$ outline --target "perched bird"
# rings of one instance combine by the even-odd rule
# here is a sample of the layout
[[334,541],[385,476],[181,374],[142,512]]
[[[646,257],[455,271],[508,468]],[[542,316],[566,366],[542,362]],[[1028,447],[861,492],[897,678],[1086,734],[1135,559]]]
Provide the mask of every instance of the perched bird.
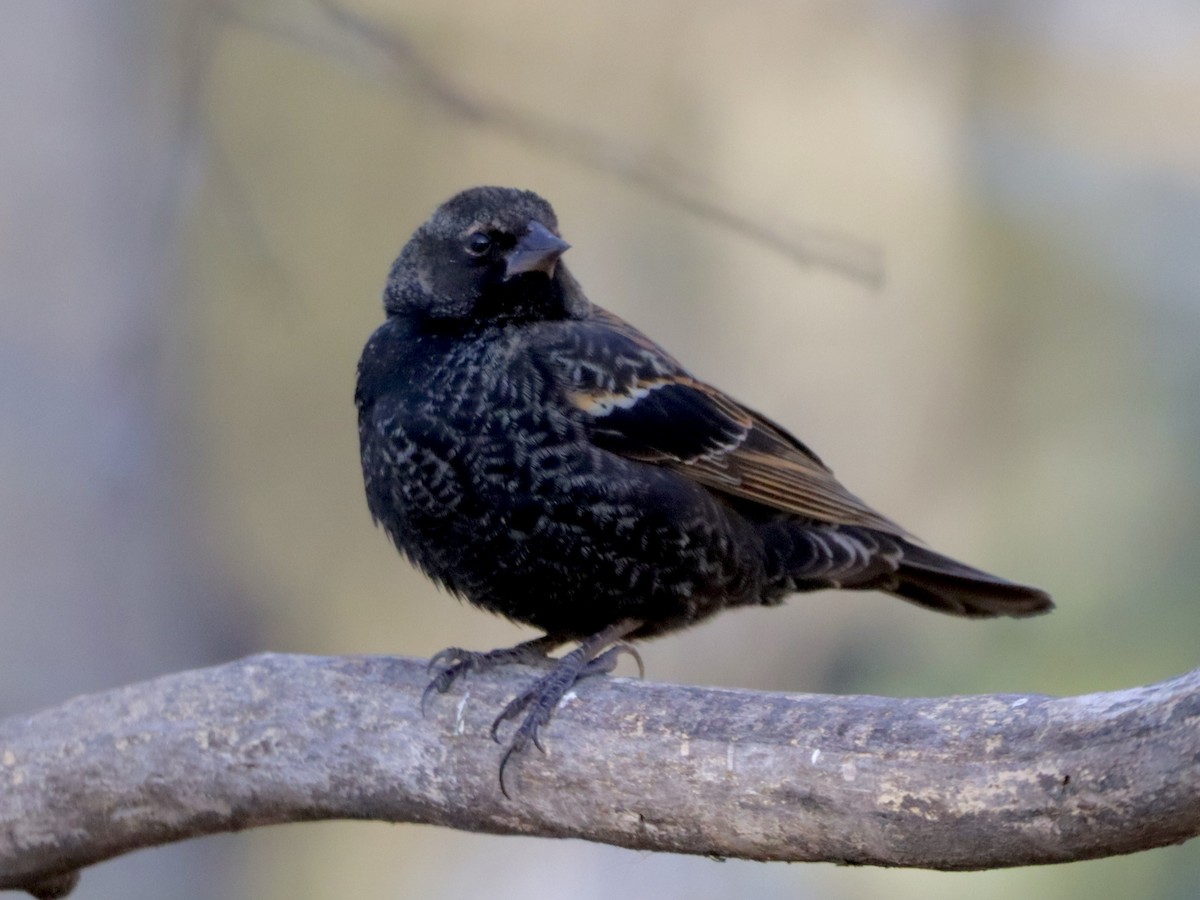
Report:
[[[368,340],[359,363],[356,398],[368,509],[401,551],[434,581],[478,606],[541,630],[545,635],[512,648],[483,653],[451,648],[434,656],[426,699],[466,673],[512,663],[548,665],[550,670],[504,708],[491,730],[525,713],[501,762],[501,779],[510,756],[533,742],[563,696],[579,678],[611,670],[628,642],[692,625],[726,608],[777,604],[790,593],[829,588],[884,591],[935,611],[966,617],[1030,616],[1053,608],[1047,593],[994,576],[927,549],[840,484],[818,456],[780,426],[689,374],[671,355],[626,322],[590,302],[559,258],[567,249],[550,204],[530,191],[479,186],[452,197],[418,228],[392,267],[384,295],[386,321]],[[578,647],[556,660],[548,652],[574,641]]]

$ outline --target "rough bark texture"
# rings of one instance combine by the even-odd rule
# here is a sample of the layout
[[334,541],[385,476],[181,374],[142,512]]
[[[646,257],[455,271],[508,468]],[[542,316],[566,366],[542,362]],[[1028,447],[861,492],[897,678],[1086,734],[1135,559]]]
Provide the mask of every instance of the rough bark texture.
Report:
[[70,887],[72,871],[131,850],[204,834],[290,821],[341,818],[433,823],[466,830],[592,839],[632,848],[766,860],[821,861],[958,870],[1059,862],[1125,853],[1183,841],[1200,833],[1200,670],[1158,685],[1073,698],[1003,695],[921,699],[755,693],[607,679],[585,682],[568,700],[544,734],[548,754],[523,757],[510,768],[511,803],[501,796],[496,773],[500,750],[486,735],[493,716],[529,674],[519,670],[474,677],[433,702],[424,720],[418,702],[428,677],[421,661],[381,657],[333,658],[263,655],[72,700],[56,708],[0,722],[0,888],[24,888],[45,897]]

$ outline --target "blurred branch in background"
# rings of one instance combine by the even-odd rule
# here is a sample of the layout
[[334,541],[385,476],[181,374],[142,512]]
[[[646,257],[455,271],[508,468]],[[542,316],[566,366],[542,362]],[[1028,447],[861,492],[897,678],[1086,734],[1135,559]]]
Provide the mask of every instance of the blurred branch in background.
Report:
[[[0,551],[0,710],[7,715],[87,690],[240,655],[259,643],[237,587],[222,571],[197,495],[197,453],[187,409],[194,392],[183,368],[191,350],[179,327],[178,311],[186,306],[179,286],[181,217],[203,147],[194,115],[213,43],[206,11],[190,0],[165,2],[58,4],[6,7],[0,25],[0,105],[6,133],[0,144],[0,207],[5,211],[0,253]],[[96,888],[126,897],[161,896],[190,900],[211,896],[212,884],[182,883],[178,873],[191,868],[222,872],[231,866],[219,848],[194,845],[135,865],[140,893],[122,892],[118,870],[96,875]]]
[[463,692],[423,721],[419,699],[428,679],[422,660],[261,655],[214,668],[190,671],[74,700],[48,711],[0,722],[0,888],[24,888],[40,896],[62,896],[80,868],[129,851],[195,836],[274,823],[343,818],[438,824],[471,831],[581,838],[637,849],[755,859],[970,870],[1098,858],[1181,842],[1200,832],[1200,671],[1149,687],[1069,698],[1006,695],[921,699],[755,693],[607,679],[593,681],[555,719],[547,756],[520,759],[515,802],[500,796],[497,747],[487,738],[490,719],[523,678],[511,672],[472,677]]
[[879,247],[849,236],[789,223],[777,226],[778,210],[756,216],[740,213],[705,196],[683,183],[686,168],[680,161],[659,159],[612,138],[571,124],[465,91],[425,58],[402,32],[384,27],[332,0],[313,0],[322,17],[314,21],[289,6],[287,19],[265,20],[248,15],[240,5],[226,5],[225,10],[233,18],[266,33],[330,55],[344,63],[350,60],[358,69],[378,71],[384,78],[403,78],[406,89],[416,91],[450,115],[479,126],[493,129],[591,170],[609,174],[691,214],[737,233],[799,264],[819,266],[875,288],[881,285],[885,273]]

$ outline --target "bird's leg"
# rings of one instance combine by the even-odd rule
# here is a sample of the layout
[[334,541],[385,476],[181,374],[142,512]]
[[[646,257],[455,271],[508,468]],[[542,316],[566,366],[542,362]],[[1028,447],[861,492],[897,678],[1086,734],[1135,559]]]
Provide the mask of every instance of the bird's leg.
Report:
[[576,683],[584,678],[611,672],[623,651],[632,654],[642,669],[640,656],[623,638],[645,624],[639,620],[623,620],[583,640],[577,648],[559,659],[550,671],[509,703],[495,720],[491,729],[492,738],[499,743],[498,730],[502,723],[525,713],[501,759],[499,776],[501,789],[506,797],[510,796],[504,781],[505,768],[513,755],[521,752],[531,743],[544,752],[538,733],[540,728],[548,723],[561,700]]
[[429,698],[435,693],[445,693],[453,683],[470,672],[484,672],[498,667],[516,664],[538,666],[545,666],[554,661],[547,654],[565,641],[547,635],[538,638],[510,647],[484,652],[472,651],[456,647],[444,649],[433,656],[429,661],[428,670],[431,674],[436,668],[437,673],[424,690],[421,700],[421,709],[424,716]]

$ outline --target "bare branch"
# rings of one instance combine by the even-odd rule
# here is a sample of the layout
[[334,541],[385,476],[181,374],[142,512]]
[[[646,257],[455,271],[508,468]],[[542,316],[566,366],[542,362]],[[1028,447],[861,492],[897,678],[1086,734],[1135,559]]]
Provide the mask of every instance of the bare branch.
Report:
[[403,85],[458,120],[501,133],[596,172],[608,174],[698,218],[738,234],[798,264],[819,266],[875,289],[883,283],[884,267],[880,248],[873,243],[844,234],[787,221],[779,210],[757,215],[740,212],[707,196],[707,192],[694,187],[682,160],[666,158],[601,133],[470,92],[460,86],[427,59],[403,32],[388,28],[333,0],[315,0],[313,6],[319,16],[298,14],[309,7],[287,7],[287,17],[261,18],[261,10],[250,16],[241,4],[222,4],[228,18],[301,46],[311,48],[378,76],[401,81]]
[[420,661],[378,657],[333,658],[263,655],[209,669],[186,672],[70,701],[57,708],[0,722],[0,888],[24,888],[45,897],[70,886],[69,873],[114,855],[194,836],[280,822],[340,818],[432,823],[472,831],[583,838],[633,848],[764,860],[821,861],[958,870],[1058,862],[1127,853],[1186,840],[1200,833],[1200,670],[1155,686],[1065,699],[1006,695],[920,699],[753,693],[608,679],[586,681],[544,733],[549,755],[522,758],[511,771],[515,802],[502,798],[496,777],[500,750],[486,735],[491,718],[529,673],[516,670],[477,677],[434,703],[428,721],[418,711],[427,676]]

